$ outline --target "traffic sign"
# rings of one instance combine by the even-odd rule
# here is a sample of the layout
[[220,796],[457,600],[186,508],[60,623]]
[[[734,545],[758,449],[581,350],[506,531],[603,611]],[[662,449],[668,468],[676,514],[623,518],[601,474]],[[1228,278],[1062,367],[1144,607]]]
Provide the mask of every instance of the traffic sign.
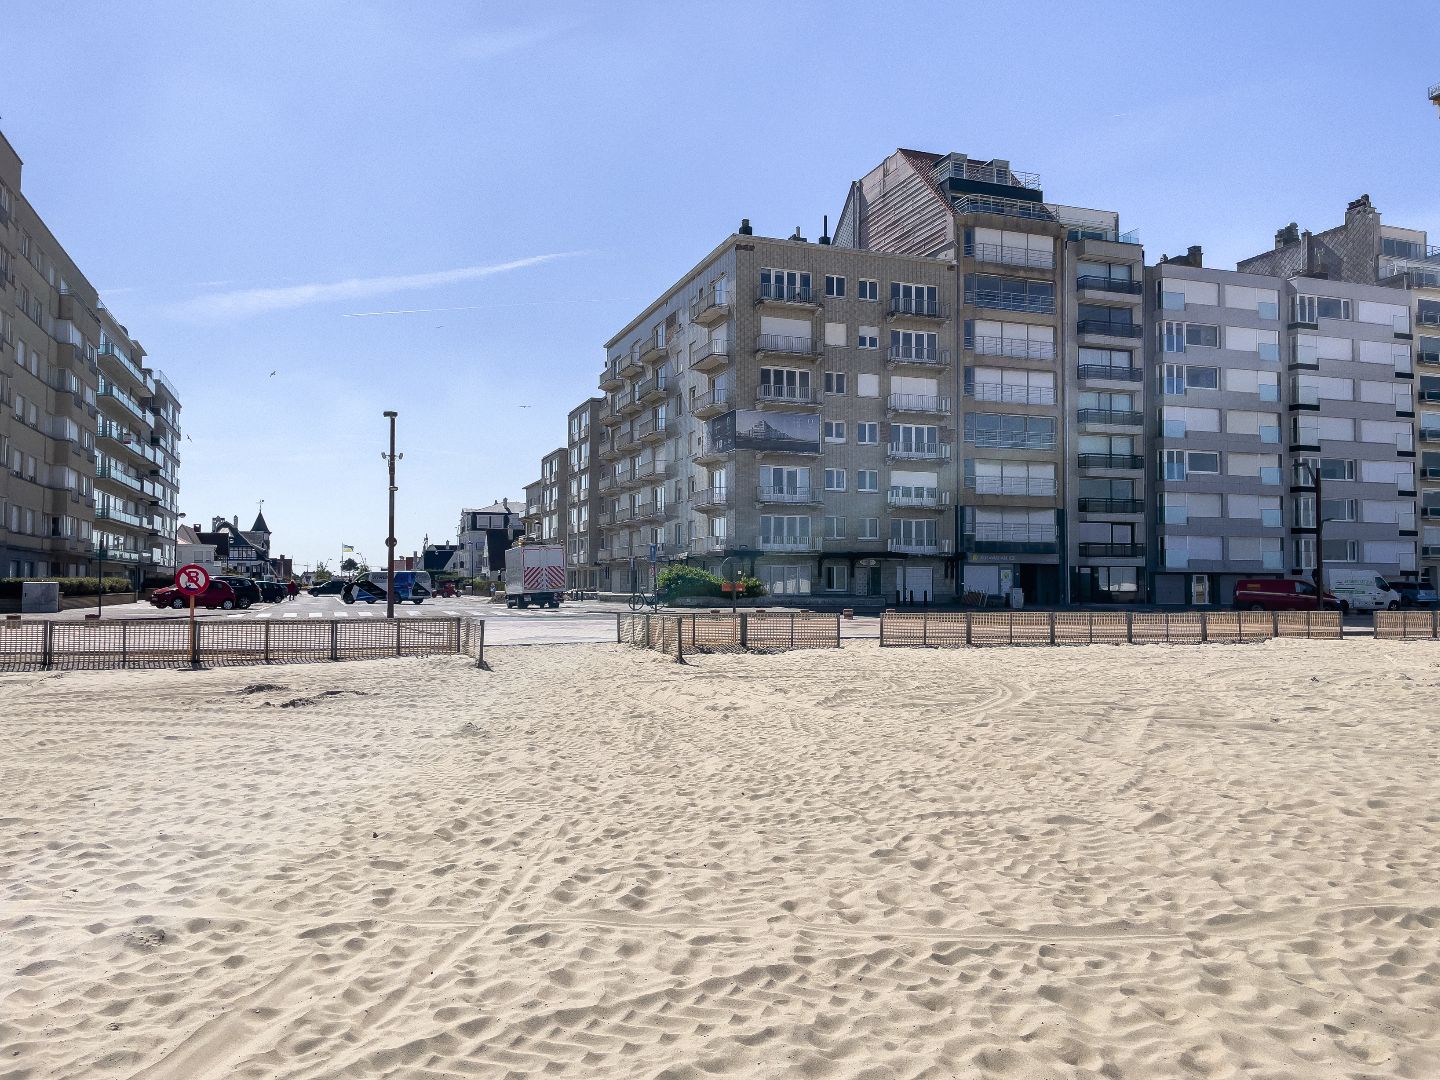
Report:
[[210,583],[210,575],[204,567],[196,564],[187,564],[179,569],[176,574],[175,583],[178,590],[186,595],[198,595],[205,592]]

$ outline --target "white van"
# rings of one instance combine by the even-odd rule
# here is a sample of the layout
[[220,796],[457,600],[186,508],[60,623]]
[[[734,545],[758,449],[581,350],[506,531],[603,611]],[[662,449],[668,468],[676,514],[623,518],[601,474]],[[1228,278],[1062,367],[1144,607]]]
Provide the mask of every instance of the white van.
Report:
[[1401,606],[1402,599],[1399,593],[1391,589],[1385,580],[1372,571],[1361,569],[1327,569],[1324,574],[1325,588],[1352,611],[1373,610],[1395,610]]

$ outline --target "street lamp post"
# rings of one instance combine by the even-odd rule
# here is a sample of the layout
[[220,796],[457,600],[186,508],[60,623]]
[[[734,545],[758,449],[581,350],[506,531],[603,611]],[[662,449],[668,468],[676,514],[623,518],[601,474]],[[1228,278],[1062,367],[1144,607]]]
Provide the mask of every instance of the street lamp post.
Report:
[[387,553],[387,569],[386,573],[387,593],[387,619],[394,619],[394,562],[396,542],[395,531],[396,455],[396,419],[399,414],[395,411],[385,411],[383,415],[389,420],[389,452],[385,455],[388,466],[388,532],[386,541]]

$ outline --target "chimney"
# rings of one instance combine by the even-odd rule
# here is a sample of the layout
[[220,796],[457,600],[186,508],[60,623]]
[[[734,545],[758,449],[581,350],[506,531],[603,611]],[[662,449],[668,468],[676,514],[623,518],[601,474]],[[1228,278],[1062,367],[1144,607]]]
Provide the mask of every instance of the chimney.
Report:
[[1363,195],[1347,204],[1344,223],[1349,227],[1357,218],[1379,214],[1373,206],[1367,193]]
[[792,235],[789,239],[792,241],[802,243],[807,242],[805,237],[801,235],[800,227],[797,225]]
[[749,218],[743,218],[739,227],[738,232],[741,235],[753,235],[753,229],[752,229]]
[[1198,245],[1192,245],[1187,248],[1187,260],[1189,264],[1194,267],[1199,268],[1203,266],[1203,256],[1202,247]]
[[822,233],[818,241],[819,245],[829,245],[831,241],[828,231],[828,215],[823,215]]
[[1297,222],[1292,222],[1275,232],[1275,250],[1300,242],[1300,237]]

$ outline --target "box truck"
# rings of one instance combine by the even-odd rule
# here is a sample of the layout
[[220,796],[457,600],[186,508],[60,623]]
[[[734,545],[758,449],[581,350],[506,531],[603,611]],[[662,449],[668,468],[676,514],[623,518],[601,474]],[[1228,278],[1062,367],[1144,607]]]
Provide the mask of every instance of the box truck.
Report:
[[558,608],[563,597],[565,588],[565,563],[563,545],[520,544],[505,551],[505,567],[503,573],[507,607],[524,609],[532,604]]

